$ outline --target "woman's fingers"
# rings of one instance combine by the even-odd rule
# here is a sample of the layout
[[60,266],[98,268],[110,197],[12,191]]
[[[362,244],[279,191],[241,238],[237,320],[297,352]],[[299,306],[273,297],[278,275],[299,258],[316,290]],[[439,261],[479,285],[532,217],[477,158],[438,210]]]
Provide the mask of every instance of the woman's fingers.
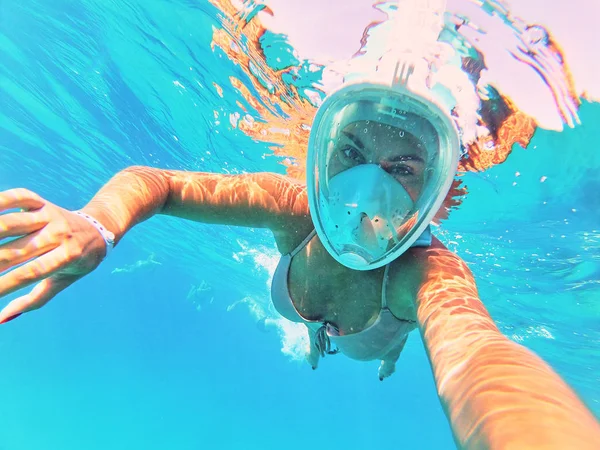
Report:
[[0,298],[31,285],[37,284],[31,292],[12,301],[0,312],[0,323],[5,323],[28,311],[39,308],[72,283],[95,268],[101,260],[98,255],[102,240],[94,228],[75,215],[46,201],[36,194],[26,189],[13,189],[0,193],[0,241],[7,238],[15,238],[0,244]]
[[68,258],[66,251],[63,247],[59,247],[7,273],[0,276],[0,297],[7,295],[20,289],[53,275],[67,264]]
[[0,311],[0,324],[5,323],[21,315],[22,313],[37,309],[43,306],[61,291],[74,282],[77,277],[50,277],[38,283],[30,293],[20,297],[10,302],[5,308]]
[[26,210],[34,210],[42,208],[47,203],[41,197],[33,192],[23,188],[19,188],[15,189],[11,189],[6,191],[0,192],[0,212],[12,209],[18,208]]
[[40,239],[40,233],[36,232],[0,245],[0,273],[18,265],[28,261],[33,258],[43,255],[58,247],[61,244],[45,240]]
[[39,230],[49,222],[46,216],[38,212],[20,212],[18,213],[11,213],[0,215],[0,239],[11,237],[21,236],[29,234]]

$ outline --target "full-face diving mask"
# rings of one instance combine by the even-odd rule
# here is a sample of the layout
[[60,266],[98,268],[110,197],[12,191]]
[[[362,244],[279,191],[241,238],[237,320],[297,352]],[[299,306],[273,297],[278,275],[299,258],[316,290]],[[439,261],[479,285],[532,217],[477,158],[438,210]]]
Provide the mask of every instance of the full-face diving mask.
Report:
[[452,119],[431,99],[412,93],[404,83],[396,81],[389,84],[373,82],[348,84],[328,96],[318,110],[310,134],[307,159],[307,180],[309,204],[313,222],[320,239],[327,250],[341,264],[356,270],[368,270],[380,267],[394,260],[412,246],[426,230],[448,192],[457,168],[459,153],[459,138]]

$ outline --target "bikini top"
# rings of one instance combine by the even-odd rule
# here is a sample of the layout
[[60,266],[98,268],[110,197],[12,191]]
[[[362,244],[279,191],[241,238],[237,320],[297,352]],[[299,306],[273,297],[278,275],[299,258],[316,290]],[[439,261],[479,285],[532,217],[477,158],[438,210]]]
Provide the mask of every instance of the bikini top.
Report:
[[[315,344],[322,356],[340,351],[350,357],[357,360],[390,359],[397,360],[407,334],[416,327],[415,321],[395,317],[387,306],[387,287],[389,263],[385,268],[382,284],[382,292],[381,307],[378,317],[372,325],[356,333],[340,335],[336,327],[327,322],[310,321],[302,317],[294,305],[289,293],[288,278],[292,258],[302,250],[312,239],[316,233],[314,229],[293,251],[281,257],[273,278],[271,289],[271,295],[274,307],[281,315],[291,321],[306,324],[310,331],[315,333],[314,338]],[[429,246],[431,242],[431,235],[429,227],[412,246]],[[337,345],[337,351],[331,349],[331,340]]]

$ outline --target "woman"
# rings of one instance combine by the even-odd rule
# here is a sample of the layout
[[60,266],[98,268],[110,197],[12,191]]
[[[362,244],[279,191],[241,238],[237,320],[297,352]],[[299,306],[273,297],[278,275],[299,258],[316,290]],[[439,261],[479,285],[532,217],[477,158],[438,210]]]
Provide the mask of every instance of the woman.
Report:
[[306,323],[312,343],[307,358],[315,369],[321,356],[339,351],[357,360],[381,359],[380,380],[392,374],[409,332],[419,327],[431,362],[438,392],[459,448],[489,448],[600,449],[600,425],[578,397],[555,372],[536,355],[501,334],[478,297],[475,282],[466,264],[429,234],[429,224],[448,193],[458,160],[459,141],[452,119],[433,100],[407,90],[405,77],[395,77],[392,83],[351,84],[330,95],[319,109],[312,128],[308,152],[308,178],[306,186],[288,177],[266,173],[235,175],[183,172],[131,166],[113,177],[81,211],[68,211],[23,188],[0,192],[0,238],[16,238],[0,246],[0,297],[35,283],[33,291],[9,303],[0,313],[0,324],[43,306],[65,288],[97,267],[111,248],[135,225],[158,213],[202,222],[271,229],[282,257],[273,282],[273,302],[280,313],[291,320]]

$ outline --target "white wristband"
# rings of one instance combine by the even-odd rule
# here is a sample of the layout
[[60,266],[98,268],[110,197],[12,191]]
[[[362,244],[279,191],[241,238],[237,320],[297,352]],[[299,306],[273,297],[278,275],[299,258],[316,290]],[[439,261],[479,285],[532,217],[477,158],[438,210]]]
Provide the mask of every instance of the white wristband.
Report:
[[115,235],[107,229],[97,220],[91,216],[87,214],[80,211],[73,211],[78,215],[84,218],[94,226],[99,232],[102,236],[105,242],[106,246],[106,253],[105,258],[113,248],[115,244]]

